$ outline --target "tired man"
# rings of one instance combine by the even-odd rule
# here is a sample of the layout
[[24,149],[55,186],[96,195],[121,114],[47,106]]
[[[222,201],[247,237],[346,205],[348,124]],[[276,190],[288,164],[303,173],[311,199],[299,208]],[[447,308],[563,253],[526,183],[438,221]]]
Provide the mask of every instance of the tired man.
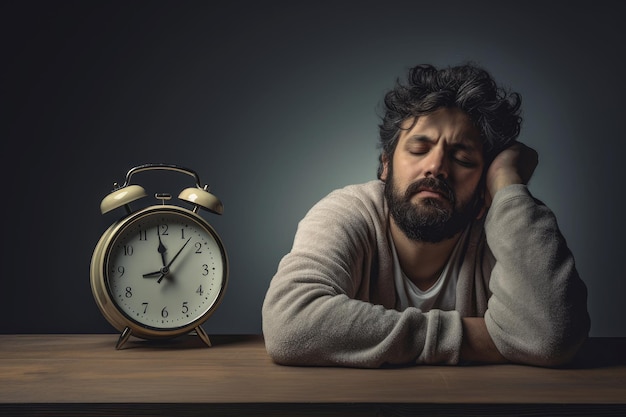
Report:
[[554,367],[570,360],[587,336],[590,325],[586,302],[587,292],[552,212],[530,194],[527,184],[538,162],[537,152],[516,140],[520,131],[520,96],[497,85],[487,71],[469,63],[440,69],[422,64],[411,69],[405,82],[399,82],[385,95],[383,119],[379,127],[381,151],[377,180],[336,190],[317,203],[299,224],[291,251],[281,261],[263,302],[263,331],[268,353],[275,362],[286,365],[372,367],[403,364],[455,364],[469,362],[499,363],[508,362]]

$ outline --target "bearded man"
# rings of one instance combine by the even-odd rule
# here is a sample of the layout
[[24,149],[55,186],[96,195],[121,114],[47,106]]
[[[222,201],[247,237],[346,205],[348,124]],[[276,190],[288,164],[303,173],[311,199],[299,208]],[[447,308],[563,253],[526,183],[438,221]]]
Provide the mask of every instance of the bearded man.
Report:
[[399,82],[384,97],[384,116],[379,127],[381,151],[377,180],[335,190],[315,205],[299,223],[292,249],[281,261],[267,291],[262,310],[263,330],[267,351],[275,362],[286,365],[368,367],[416,364],[502,363],[509,362],[555,367],[571,360],[588,335],[590,323],[587,307],[587,291],[552,212],[532,196],[527,185],[537,165],[537,152],[519,141],[521,97],[498,86],[487,71],[471,63],[438,69],[430,65],[419,65],[411,69],[405,82]]

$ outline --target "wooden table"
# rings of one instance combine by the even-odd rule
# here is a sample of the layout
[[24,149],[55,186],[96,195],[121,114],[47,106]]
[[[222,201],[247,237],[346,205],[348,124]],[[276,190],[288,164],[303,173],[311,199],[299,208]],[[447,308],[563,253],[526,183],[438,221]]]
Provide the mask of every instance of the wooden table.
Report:
[[132,339],[120,350],[115,349],[117,334],[95,335],[0,335],[0,415],[175,415],[238,416],[242,415],[305,416],[352,415],[388,416],[415,415],[525,415],[626,415],[626,338],[590,339],[574,363],[563,369],[550,369],[513,365],[464,366],[427,366],[369,370],[365,369],[286,367],[274,364],[266,354],[261,336],[211,336],[213,347],[207,348],[195,335],[159,343]]

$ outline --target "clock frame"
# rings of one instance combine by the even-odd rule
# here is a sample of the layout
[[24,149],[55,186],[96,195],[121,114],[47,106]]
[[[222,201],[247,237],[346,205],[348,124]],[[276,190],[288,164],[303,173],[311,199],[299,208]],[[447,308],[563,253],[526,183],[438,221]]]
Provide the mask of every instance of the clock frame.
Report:
[[[101,209],[103,214],[120,207],[125,207],[126,215],[112,224],[101,236],[93,252],[90,268],[90,283],[96,304],[106,320],[121,333],[115,348],[121,349],[131,335],[144,339],[168,339],[195,332],[207,346],[211,346],[210,338],[201,326],[215,311],[222,301],[228,283],[229,271],[228,257],[221,238],[212,226],[197,213],[200,207],[217,214],[223,213],[223,204],[208,191],[208,186],[200,186],[199,176],[194,171],[174,165],[160,164],[146,164],[128,170],[125,183],[103,199]],[[163,193],[154,195],[163,203],[134,211],[130,207],[130,203],[147,195],[143,187],[130,183],[132,175],[145,170],[165,170],[185,173],[196,178],[196,187],[184,189],[178,198],[192,204],[192,209],[164,203],[172,197]]]

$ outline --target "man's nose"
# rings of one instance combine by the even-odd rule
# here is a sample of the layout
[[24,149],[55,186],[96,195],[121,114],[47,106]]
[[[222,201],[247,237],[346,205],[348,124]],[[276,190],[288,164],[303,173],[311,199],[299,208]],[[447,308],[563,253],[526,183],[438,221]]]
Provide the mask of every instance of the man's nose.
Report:
[[426,160],[426,164],[425,177],[437,177],[448,178],[448,162],[445,153],[441,150],[433,150],[428,156]]

